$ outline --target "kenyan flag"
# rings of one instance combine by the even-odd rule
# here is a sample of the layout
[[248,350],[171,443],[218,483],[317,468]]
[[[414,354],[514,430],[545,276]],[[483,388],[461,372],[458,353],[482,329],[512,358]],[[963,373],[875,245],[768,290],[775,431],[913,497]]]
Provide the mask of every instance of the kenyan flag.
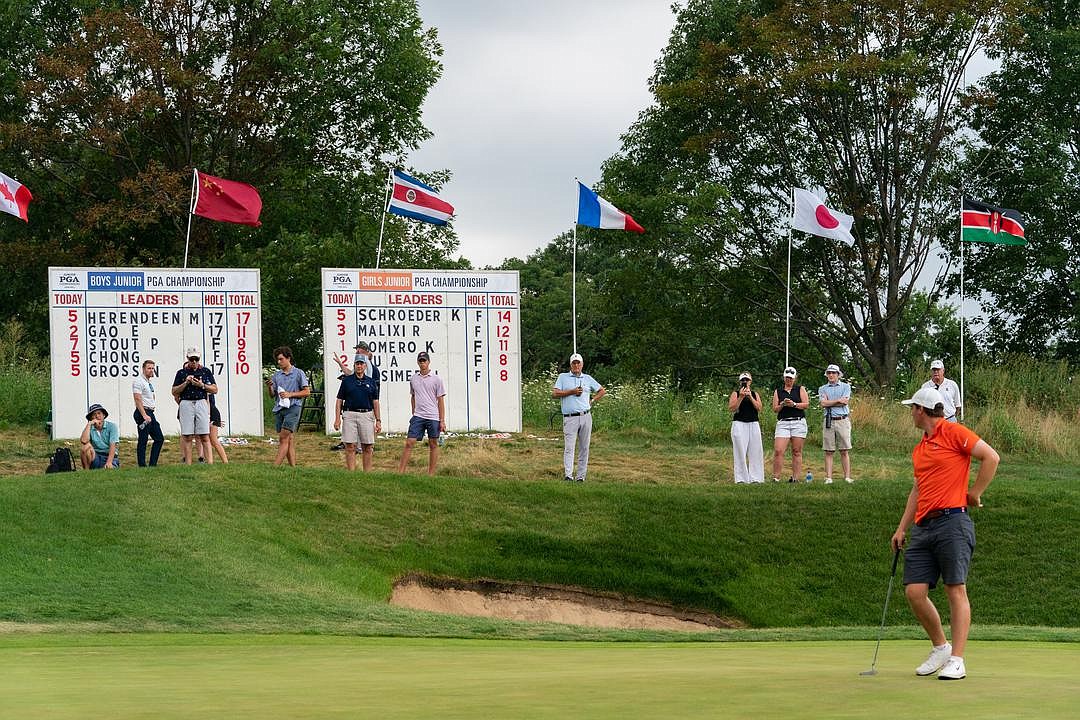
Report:
[[1018,211],[999,207],[964,198],[963,203],[961,240],[967,242],[979,242],[1022,246],[1026,244],[1023,219]]

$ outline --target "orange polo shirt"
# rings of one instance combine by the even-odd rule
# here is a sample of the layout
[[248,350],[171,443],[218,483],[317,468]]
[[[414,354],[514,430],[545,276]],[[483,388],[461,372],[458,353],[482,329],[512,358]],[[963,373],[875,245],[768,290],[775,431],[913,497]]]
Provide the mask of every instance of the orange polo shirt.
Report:
[[918,499],[914,522],[918,522],[931,510],[966,506],[972,450],[980,440],[979,436],[965,426],[942,420],[930,435],[925,434],[912,453],[915,480],[918,490]]

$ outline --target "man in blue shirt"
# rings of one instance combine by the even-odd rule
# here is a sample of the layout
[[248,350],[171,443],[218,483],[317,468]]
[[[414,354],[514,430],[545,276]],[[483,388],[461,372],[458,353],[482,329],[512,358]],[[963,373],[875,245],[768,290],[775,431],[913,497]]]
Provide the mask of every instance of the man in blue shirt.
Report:
[[830,364],[825,373],[828,383],[820,387],[818,392],[821,405],[824,410],[823,447],[825,454],[825,484],[832,484],[833,457],[835,450],[840,452],[845,481],[849,484],[855,482],[851,477],[849,451],[852,447],[849,408],[851,385],[840,381],[841,373],[838,365]]
[[110,469],[119,468],[120,463],[117,454],[117,447],[119,439],[118,426],[114,423],[105,421],[109,413],[101,404],[92,404],[86,413],[87,424],[80,437],[81,449],[80,453],[82,468],[87,469]]
[[192,346],[187,349],[186,355],[187,361],[174,377],[172,392],[179,405],[178,418],[180,422],[182,456],[185,464],[191,464],[192,460],[191,442],[197,437],[201,448],[200,454],[208,455],[211,451],[209,437],[210,425],[208,395],[217,392],[216,381],[211,371],[200,363],[200,353],[198,347]]
[[[583,358],[579,353],[575,353],[570,356],[570,372],[559,375],[554,386],[552,396],[561,400],[564,436],[564,450],[563,461],[565,482],[584,482],[587,470],[592,426],[591,406],[606,394],[605,388],[589,375],[583,373]],[[578,457],[576,477],[573,473],[574,466],[575,441],[577,443]],[[593,392],[597,393],[590,401],[590,397]]]
[[379,401],[379,387],[371,376],[366,375],[368,360],[366,354],[356,353],[354,360],[354,373],[343,377],[337,395],[335,415],[334,430],[341,430],[345,453],[345,463],[348,471],[356,470],[356,444],[361,444],[363,471],[368,472],[372,469],[373,451],[376,434],[381,431],[381,413]]
[[296,451],[293,436],[298,429],[304,398],[310,395],[310,385],[305,373],[291,363],[292,353],[290,347],[282,346],[274,349],[273,354],[279,369],[268,381],[268,395],[276,401],[273,413],[275,420],[275,429],[279,434],[279,449],[273,465],[278,466],[285,460],[291,466],[296,466]]

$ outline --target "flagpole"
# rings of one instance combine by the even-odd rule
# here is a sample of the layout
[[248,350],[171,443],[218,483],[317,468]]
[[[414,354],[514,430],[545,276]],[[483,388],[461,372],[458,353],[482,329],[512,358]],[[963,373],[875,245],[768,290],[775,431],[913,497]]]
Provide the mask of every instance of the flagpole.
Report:
[[375,269],[379,269],[381,261],[381,248],[384,230],[386,213],[389,205],[390,193],[393,184],[392,177],[392,169],[388,167],[388,173],[386,189],[386,195],[383,208],[380,225],[380,232],[377,249],[377,257]]
[[965,255],[963,235],[963,187],[961,182],[960,191],[960,304],[960,394],[961,404],[959,421],[964,422],[964,409],[966,405],[964,391],[965,368],[964,355],[965,306],[964,289],[964,273]]
[[573,229],[572,273],[572,324],[573,352],[577,354],[576,313],[576,257],[577,235],[576,231],[577,223],[575,222]]
[[185,243],[185,248],[183,268],[187,270],[188,262],[188,257],[190,238],[190,233],[193,215],[198,201],[198,184],[197,180],[198,176],[197,168],[193,168],[193,176],[191,196],[189,207],[189,218]]
[[[790,288],[791,276],[791,259],[792,245],[791,222],[789,219],[787,230],[787,268],[786,291],[786,315],[785,338],[785,369],[790,365],[789,354],[790,319],[791,317],[790,308],[791,292]],[[794,188],[792,188],[791,195],[791,217],[794,218],[795,206]]]

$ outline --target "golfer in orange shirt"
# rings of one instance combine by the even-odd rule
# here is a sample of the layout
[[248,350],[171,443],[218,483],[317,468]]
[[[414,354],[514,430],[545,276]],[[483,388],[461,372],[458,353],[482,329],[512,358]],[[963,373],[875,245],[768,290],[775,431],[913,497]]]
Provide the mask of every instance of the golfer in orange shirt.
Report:
[[[928,659],[915,670],[921,677],[936,674],[943,680],[959,680],[966,676],[964,653],[971,621],[971,612],[965,584],[975,543],[974,525],[968,512],[968,507],[982,507],[981,496],[993,479],[1000,461],[999,453],[965,426],[944,421],[944,400],[937,389],[922,388],[902,404],[910,405],[913,423],[925,434],[912,453],[915,480],[899,524],[891,540],[894,552],[904,546],[907,529],[911,527],[911,536],[905,551],[904,576],[905,591],[910,606],[931,640],[933,647]],[[938,611],[927,595],[940,578],[943,582],[950,606],[952,645],[947,641]],[[969,487],[971,457],[981,463],[974,483]]]

